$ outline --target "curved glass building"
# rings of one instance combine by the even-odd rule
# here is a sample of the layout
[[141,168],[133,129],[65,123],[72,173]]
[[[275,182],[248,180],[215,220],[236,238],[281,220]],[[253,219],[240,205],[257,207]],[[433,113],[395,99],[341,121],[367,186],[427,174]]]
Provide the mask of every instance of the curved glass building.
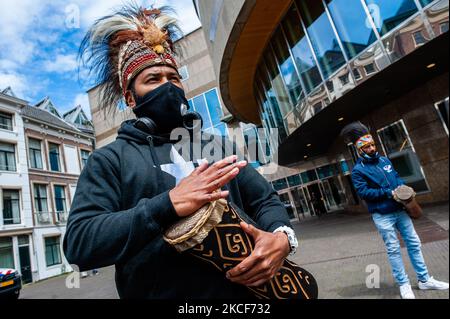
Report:
[[[223,101],[237,121],[250,122],[264,128],[268,136],[275,136],[272,132],[278,129],[278,140],[272,140],[272,152],[278,152],[280,169],[274,176],[267,176],[291,208],[293,218],[322,209],[329,210],[345,206],[354,206],[360,203],[348,178],[357,155],[351,145],[345,145],[338,135],[342,127],[353,120],[360,120],[369,125],[377,139],[379,150],[391,159],[404,179],[420,193],[419,199],[423,202],[436,202],[448,199],[448,0],[232,0],[195,0],[195,4],[207,38]],[[319,198],[319,209],[310,205],[313,197]]]

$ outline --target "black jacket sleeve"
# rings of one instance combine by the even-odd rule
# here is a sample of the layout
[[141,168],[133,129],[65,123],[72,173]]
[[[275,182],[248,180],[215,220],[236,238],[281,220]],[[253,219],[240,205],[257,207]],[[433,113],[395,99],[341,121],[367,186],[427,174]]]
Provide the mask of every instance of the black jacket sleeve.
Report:
[[119,263],[141,250],[165,228],[177,221],[178,217],[169,196],[168,191],[151,198],[141,199],[135,207],[127,210],[121,210],[120,201],[121,197],[120,178],[119,170],[106,152],[100,150],[93,153],[89,159],[85,168],[80,176],[77,189],[70,212],[63,244],[65,255],[69,263],[78,267],[80,271],[108,266]]
[[245,212],[249,214],[252,219],[265,231],[272,232],[279,227],[284,226],[292,227],[288,214],[278,195],[271,185],[249,164],[240,172],[237,178],[239,189],[244,206]]

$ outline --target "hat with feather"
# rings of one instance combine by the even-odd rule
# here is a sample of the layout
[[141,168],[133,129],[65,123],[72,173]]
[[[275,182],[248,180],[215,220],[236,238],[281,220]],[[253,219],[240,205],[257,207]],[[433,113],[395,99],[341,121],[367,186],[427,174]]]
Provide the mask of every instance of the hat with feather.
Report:
[[97,84],[101,85],[100,92],[100,98],[104,106],[109,106],[117,104],[125,94],[134,78],[143,70],[149,67],[159,65],[166,65],[178,70],[174,42],[182,33],[177,24],[177,19],[173,17],[174,13],[173,8],[167,7],[145,9],[133,3],[121,8],[111,15],[98,19],[89,30],[83,40],[80,49],[80,59],[90,72],[95,74]]
[[354,144],[358,150],[367,145],[375,142],[368,128],[363,124],[359,121],[348,124],[342,129],[341,134],[346,142]]

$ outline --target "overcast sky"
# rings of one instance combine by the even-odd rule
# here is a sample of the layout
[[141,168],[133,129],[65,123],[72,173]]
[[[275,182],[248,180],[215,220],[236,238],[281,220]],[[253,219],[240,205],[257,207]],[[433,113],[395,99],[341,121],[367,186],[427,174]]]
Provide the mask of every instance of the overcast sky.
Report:
[[[0,20],[2,24],[0,28],[0,90],[10,86],[17,96],[35,104],[46,96],[50,97],[59,110],[63,112],[81,104],[90,117],[88,101],[86,92],[92,84],[82,73],[79,82],[77,56],[79,45],[87,30],[96,19],[111,13],[112,9],[123,4],[125,0],[0,0]],[[145,7],[169,5],[175,8],[184,34],[196,29],[200,26],[191,0],[134,0]]]

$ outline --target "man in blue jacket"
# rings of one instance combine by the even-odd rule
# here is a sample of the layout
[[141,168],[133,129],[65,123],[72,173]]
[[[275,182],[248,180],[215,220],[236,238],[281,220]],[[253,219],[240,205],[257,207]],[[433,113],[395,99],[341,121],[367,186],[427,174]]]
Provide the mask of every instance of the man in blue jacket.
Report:
[[359,153],[360,157],[352,172],[352,180],[358,194],[367,204],[375,224],[384,241],[394,278],[400,288],[400,294],[403,299],[415,299],[402,259],[400,245],[396,230],[400,233],[406,245],[409,256],[417,276],[419,289],[424,290],[434,289],[439,290],[449,289],[448,283],[438,281],[429,275],[421,250],[421,242],[415,230],[411,219],[401,204],[394,200],[393,191],[404,183],[388,158],[381,156],[377,151],[374,140],[366,126],[359,122],[355,122],[348,125],[343,129],[342,134],[348,141],[354,143]]

